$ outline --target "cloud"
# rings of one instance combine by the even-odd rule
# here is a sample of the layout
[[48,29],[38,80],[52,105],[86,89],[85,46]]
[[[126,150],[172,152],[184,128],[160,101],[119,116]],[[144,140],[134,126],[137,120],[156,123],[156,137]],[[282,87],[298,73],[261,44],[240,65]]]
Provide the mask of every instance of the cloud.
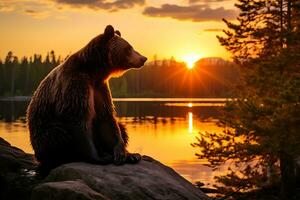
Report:
[[24,11],[26,12],[24,13],[33,14],[39,13],[37,11],[28,9]]
[[46,11],[41,11],[30,9],[25,9],[24,12],[25,14],[31,16],[36,19],[43,19],[49,17],[49,13]]
[[27,0],[26,0],[0,0],[0,12],[13,12],[26,14],[35,15],[43,13],[45,13],[45,11],[49,10],[49,6],[50,6],[48,1]]
[[85,7],[96,10],[103,9],[110,11],[116,11],[122,9],[128,9],[133,7],[137,5],[144,5],[146,0],[0,0],[0,12],[17,12],[36,17],[37,16],[44,16],[40,18],[44,18],[49,14],[49,10],[54,8],[61,9],[65,6],[80,8]]
[[14,6],[10,4],[8,4],[4,1],[0,1],[0,12],[10,12],[14,10]]
[[188,20],[197,22],[210,21],[218,21],[222,19],[223,18],[225,18],[229,20],[235,19],[237,15],[236,11],[233,9],[225,9],[224,7],[212,8],[207,5],[200,5],[182,6],[171,4],[164,4],[160,7],[146,7],[143,13],[145,15],[155,17],[168,17],[180,20]]
[[143,5],[145,4],[145,0],[116,0],[112,1],[104,0],[51,0],[59,4],[70,5],[68,6],[75,7],[86,7],[97,10],[100,9],[104,9],[112,11],[115,11],[121,9],[126,9],[131,8],[137,5]]

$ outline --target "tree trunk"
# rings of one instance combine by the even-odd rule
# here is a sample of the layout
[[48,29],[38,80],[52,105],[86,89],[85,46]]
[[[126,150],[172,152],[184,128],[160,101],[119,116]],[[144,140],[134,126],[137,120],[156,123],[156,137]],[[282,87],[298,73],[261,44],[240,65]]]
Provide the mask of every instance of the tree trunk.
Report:
[[284,152],[281,152],[280,157],[280,161],[281,181],[281,199],[286,200],[292,200],[295,195],[296,187],[296,183],[295,162],[292,156]]

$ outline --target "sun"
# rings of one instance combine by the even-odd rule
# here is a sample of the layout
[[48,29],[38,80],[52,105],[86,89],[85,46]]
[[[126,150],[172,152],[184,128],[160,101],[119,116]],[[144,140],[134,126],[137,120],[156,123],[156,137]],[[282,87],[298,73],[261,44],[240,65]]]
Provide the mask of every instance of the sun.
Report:
[[198,61],[202,56],[199,54],[189,54],[182,56],[182,60],[186,63],[187,67],[187,68],[192,69],[194,66],[196,61]]

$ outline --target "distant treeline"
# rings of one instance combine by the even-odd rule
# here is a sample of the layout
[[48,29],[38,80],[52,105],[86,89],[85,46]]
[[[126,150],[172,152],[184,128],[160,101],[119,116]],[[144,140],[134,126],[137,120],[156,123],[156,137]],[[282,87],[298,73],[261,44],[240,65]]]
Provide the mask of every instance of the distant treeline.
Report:
[[[236,83],[239,79],[239,74],[236,66],[232,63],[219,58],[205,58],[198,61],[193,69],[188,69],[184,62],[177,62],[174,58],[162,60],[155,60],[147,63],[142,69],[136,70],[131,70],[120,77],[111,79],[110,84],[112,91],[114,97],[227,97],[232,95],[232,83]],[[20,60],[9,51],[4,61],[0,61],[0,96],[8,96],[31,95],[37,87],[39,83],[52,69],[63,61],[60,57],[56,57],[55,52],[51,50],[44,59],[40,54],[36,54],[28,58],[23,56]]]
[[29,58],[25,57],[19,58],[13,55],[13,54],[10,50],[4,60],[5,61],[0,61],[0,96],[10,96],[27,95],[31,95],[38,85],[41,80],[56,66],[61,62],[61,58],[57,58],[53,50],[43,59],[41,55],[36,54]]

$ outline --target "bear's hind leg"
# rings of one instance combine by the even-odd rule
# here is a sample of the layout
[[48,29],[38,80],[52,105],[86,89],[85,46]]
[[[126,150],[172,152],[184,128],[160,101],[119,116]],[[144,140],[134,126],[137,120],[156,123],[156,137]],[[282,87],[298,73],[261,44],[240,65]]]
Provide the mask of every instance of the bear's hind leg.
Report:
[[62,164],[73,162],[81,162],[79,161],[87,162],[95,164],[109,164],[113,160],[106,157],[99,157],[95,149],[94,144],[82,130],[82,132],[74,129],[67,129],[65,125],[59,125],[56,123],[55,125],[51,124],[50,128],[46,130],[39,134],[36,134],[36,137],[31,137],[32,146],[35,152],[35,156],[40,163],[41,167],[44,171],[48,171]]
[[31,136],[31,141],[35,154],[36,159],[40,162],[40,166],[42,170],[46,172],[62,164],[74,161],[76,157],[74,155],[76,150],[74,147],[74,139],[66,130],[55,124],[53,127],[45,130],[38,130],[42,132],[35,134],[35,136]]

